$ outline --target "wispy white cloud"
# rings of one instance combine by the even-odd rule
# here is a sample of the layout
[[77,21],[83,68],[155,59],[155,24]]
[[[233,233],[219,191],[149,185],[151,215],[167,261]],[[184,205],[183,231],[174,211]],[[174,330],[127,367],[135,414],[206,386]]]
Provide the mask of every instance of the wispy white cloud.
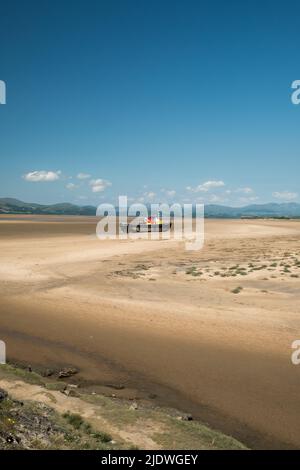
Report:
[[211,190],[212,189],[223,187],[225,186],[225,183],[221,180],[209,180],[211,181],[207,181],[193,188],[194,187],[188,186],[186,189],[189,191],[197,193],[198,192],[207,192]]
[[156,194],[155,192],[149,191],[150,192],[146,192],[142,195],[147,199],[153,200],[155,198]]
[[250,187],[241,187],[243,188],[239,188],[234,191],[237,193],[250,194],[254,192],[252,188]]
[[77,174],[77,178],[80,180],[84,180],[90,178],[91,176],[90,174],[82,172],[81,172]]
[[238,202],[245,204],[253,203],[254,202],[259,200],[259,197],[257,196],[251,196],[249,197],[240,197]]
[[55,181],[59,179],[61,175],[61,171],[47,171],[41,170],[43,171],[36,171],[30,172],[24,175],[23,174],[23,178],[27,181],[32,182],[48,182]]
[[162,188],[161,191],[162,192],[167,196],[172,197],[176,195],[176,191],[174,190],[169,190]]
[[111,186],[112,183],[109,181],[102,179],[98,178],[100,179],[94,179],[89,182],[90,186],[91,186],[92,192],[96,193],[101,192],[103,192],[107,187]]
[[273,192],[272,195],[275,198],[280,200],[289,201],[296,199],[297,199],[298,195],[298,193],[294,192],[286,191],[283,191],[279,192]]
[[209,197],[209,202],[212,203],[221,203],[226,202],[227,199],[224,197],[219,195],[213,194]]
[[197,196],[195,200],[194,200],[190,202],[195,202],[207,204],[222,204],[229,201],[225,194],[215,194],[209,193],[211,194],[206,194],[202,196]]
[[79,186],[75,184],[71,182],[66,185],[66,189],[71,190],[77,189],[78,187]]

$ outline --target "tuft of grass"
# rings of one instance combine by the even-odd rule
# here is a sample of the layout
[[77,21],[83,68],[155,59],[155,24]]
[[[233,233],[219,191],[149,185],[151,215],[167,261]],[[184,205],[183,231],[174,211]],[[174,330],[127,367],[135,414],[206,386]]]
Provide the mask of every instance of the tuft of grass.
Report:
[[198,422],[194,421],[183,421],[179,420],[174,417],[164,418],[165,424],[164,432],[157,432],[152,435],[153,440],[159,444],[163,448],[171,450],[173,449],[192,450],[216,449],[223,450],[237,449],[240,450],[246,450],[246,447],[231,437],[225,436],[218,432],[213,430]]
[[32,384],[44,386],[45,383],[40,375],[32,371],[31,372],[27,369],[18,367],[13,366],[15,365],[7,364],[2,364],[4,365],[0,365],[1,370],[5,375],[9,377],[10,376],[14,378],[19,378],[25,382]]
[[239,286],[235,288],[230,291],[234,294],[239,294],[243,289],[243,287]]
[[186,274],[194,276],[199,276],[203,274],[201,271],[197,271],[197,268],[194,266],[187,268],[185,272]]
[[109,443],[112,439],[112,438],[108,433],[102,432],[96,431],[98,432],[94,432],[92,435],[94,438],[103,443]]
[[67,383],[62,381],[60,382],[49,382],[45,384],[45,388],[52,391],[63,391],[67,387]]
[[92,436],[93,438],[102,443],[106,443],[111,442],[112,438],[108,433],[100,431],[95,431],[89,423],[84,420],[80,414],[67,412],[62,415],[67,421],[68,423],[69,424],[77,430],[83,431],[83,432]]
[[17,450],[21,449],[50,450],[61,450],[72,449],[83,450],[88,449],[103,450],[107,450],[111,448],[110,444],[111,438],[108,434],[100,432],[96,432],[92,435],[92,427],[82,419],[80,415],[66,413],[64,417],[60,415],[50,407],[40,403],[32,401],[19,402],[8,397],[0,402],[0,450]]
[[85,423],[83,418],[79,415],[80,414],[67,412],[62,415],[62,417],[66,419],[68,423],[76,429],[79,430],[84,424]]

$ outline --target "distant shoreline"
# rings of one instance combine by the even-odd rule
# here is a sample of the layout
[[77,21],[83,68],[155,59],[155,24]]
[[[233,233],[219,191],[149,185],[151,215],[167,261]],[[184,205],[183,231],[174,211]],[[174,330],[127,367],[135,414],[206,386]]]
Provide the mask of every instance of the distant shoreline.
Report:
[[[44,219],[40,218],[44,216],[47,217],[44,221],[49,221],[48,217],[51,217],[52,222],[53,220],[54,222],[56,217],[59,222],[61,217],[66,217],[70,218],[73,217],[96,218],[100,218],[96,214],[92,215],[88,214],[76,214],[60,213],[56,214],[52,213],[34,213],[12,212],[6,213],[0,212],[0,220],[20,220],[20,216],[26,217],[26,220],[37,220],[34,218],[31,219],[29,216],[34,216],[38,217],[41,222]],[[205,215],[204,218],[207,219],[211,219],[242,220],[299,220],[300,216],[262,216],[229,216]],[[192,219],[197,218],[193,214]]]
[[[205,218],[230,219],[238,219],[242,218],[249,219],[300,219],[300,203],[289,202],[291,203],[279,203],[255,204],[242,207],[235,207],[210,204],[206,204],[204,209],[205,213]],[[61,203],[46,205],[34,203],[28,203],[12,198],[0,198],[0,215],[51,215],[56,216],[60,215],[67,216],[96,216],[97,207],[91,205],[81,206],[69,203]],[[196,214],[195,207],[193,204],[193,218]],[[146,204],[148,211],[151,209],[151,204]],[[118,207],[116,207],[116,215],[118,215]]]

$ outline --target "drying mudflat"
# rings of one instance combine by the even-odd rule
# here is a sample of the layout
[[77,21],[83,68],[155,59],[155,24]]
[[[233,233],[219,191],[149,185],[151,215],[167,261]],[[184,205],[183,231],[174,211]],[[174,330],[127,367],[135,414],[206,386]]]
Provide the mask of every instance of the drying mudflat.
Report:
[[0,218],[0,338],[6,342],[8,360],[41,369],[57,369],[69,366],[79,369],[76,379],[85,389],[147,403],[173,407],[189,413],[213,427],[233,436],[253,448],[300,448],[300,367],[291,363],[291,343],[300,337],[300,221],[276,220],[205,220],[205,247],[199,251],[186,251],[184,243],[172,240],[98,240],[95,235],[96,219],[92,217],[7,216]]

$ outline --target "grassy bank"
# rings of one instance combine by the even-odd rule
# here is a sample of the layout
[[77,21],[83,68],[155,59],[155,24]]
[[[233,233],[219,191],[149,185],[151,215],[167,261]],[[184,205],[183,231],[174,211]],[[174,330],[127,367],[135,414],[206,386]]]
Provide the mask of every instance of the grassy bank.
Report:
[[211,429],[188,416],[180,414],[178,411],[153,407],[145,407],[133,401],[114,399],[98,394],[87,392],[79,387],[63,381],[52,381],[36,373],[8,365],[2,365],[0,369],[0,386],[2,390],[0,394],[0,448],[5,449],[127,449],[135,448],[146,449],[246,449],[243,445],[233,438]]

